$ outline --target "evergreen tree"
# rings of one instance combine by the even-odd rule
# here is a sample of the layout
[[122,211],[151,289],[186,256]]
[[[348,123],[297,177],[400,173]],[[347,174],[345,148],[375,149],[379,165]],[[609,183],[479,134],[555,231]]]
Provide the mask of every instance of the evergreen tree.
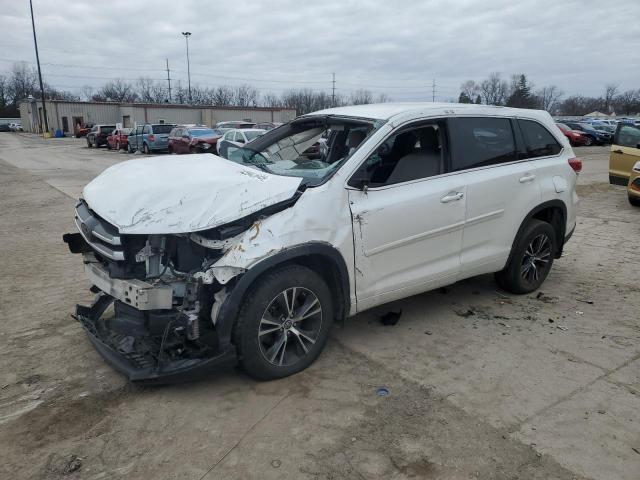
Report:
[[511,95],[507,99],[506,105],[510,107],[523,108],[536,108],[536,99],[531,91],[531,87],[525,75],[521,74],[514,79]]

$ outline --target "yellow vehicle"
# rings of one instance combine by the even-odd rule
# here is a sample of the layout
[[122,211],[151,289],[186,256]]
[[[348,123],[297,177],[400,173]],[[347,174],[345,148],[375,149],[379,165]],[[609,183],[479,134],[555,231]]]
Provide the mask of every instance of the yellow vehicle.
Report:
[[630,175],[628,186],[628,195],[629,201],[632,205],[640,207],[640,160],[634,166]]
[[611,150],[610,156],[609,177],[610,184],[628,186],[632,170],[634,166],[640,159],[640,126],[626,123],[620,123],[617,128]]

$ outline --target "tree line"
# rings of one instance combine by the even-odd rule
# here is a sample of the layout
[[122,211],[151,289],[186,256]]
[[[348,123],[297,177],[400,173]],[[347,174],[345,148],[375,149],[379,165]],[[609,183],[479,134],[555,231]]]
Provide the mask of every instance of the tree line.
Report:
[[[98,88],[87,86],[81,87],[79,95],[52,87],[44,82],[45,99],[56,100],[135,103],[171,103],[210,106],[267,107],[294,108],[299,115],[322,109],[338,106],[383,102],[390,101],[385,94],[375,95],[371,91],[364,89],[354,91],[347,95],[338,93],[334,95],[306,88],[300,89],[289,89],[278,95],[272,92],[262,93],[253,86],[246,84],[211,87],[191,86],[191,92],[178,81],[172,87],[170,92],[166,82],[161,82],[145,77],[140,77],[134,82],[117,79],[110,80]],[[30,68],[24,63],[16,63],[9,72],[0,73],[0,117],[19,117],[19,102],[27,97],[41,98],[36,68]]]
[[632,115],[640,113],[640,89],[620,91],[618,86],[612,83],[605,86],[603,95],[596,97],[577,95],[565,97],[564,92],[554,85],[536,88],[525,74],[513,74],[509,81],[502,78],[499,73],[491,73],[487,79],[479,81],[469,80],[464,82],[460,87],[459,103],[471,103],[525,108],[542,109],[547,111],[554,115],[579,116],[598,111],[609,114],[614,112],[618,115]]

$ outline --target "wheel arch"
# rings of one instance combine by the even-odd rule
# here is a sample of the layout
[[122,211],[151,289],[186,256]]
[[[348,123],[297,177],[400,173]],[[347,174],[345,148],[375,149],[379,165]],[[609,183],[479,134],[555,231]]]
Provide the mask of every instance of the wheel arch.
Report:
[[338,250],[330,244],[322,242],[310,242],[302,245],[290,247],[260,261],[240,276],[222,305],[217,315],[216,326],[221,347],[225,349],[231,340],[231,335],[242,303],[251,285],[264,274],[286,265],[297,264],[312,269],[324,279],[331,292],[334,299],[334,319],[339,320],[345,317],[350,312],[350,280],[345,260]]
[[507,264],[511,261],[516,243],[522,232],[531,219],[536,219],[541,220],[550,224],[554,229],[557,239],[555,258],[560,258],[563,249],[566,230],[567,208],[564,202],[556,199],[544,202],[538,205],[527,214],[521,224],[513,240],[513,241]]

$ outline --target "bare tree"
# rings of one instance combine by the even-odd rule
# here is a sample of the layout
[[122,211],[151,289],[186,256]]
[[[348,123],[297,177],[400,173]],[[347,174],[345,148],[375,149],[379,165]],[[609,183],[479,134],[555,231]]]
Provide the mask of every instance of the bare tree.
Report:
[[386,103],[392,101],[389,96],[385,93],[380,93],[376,99],[376,103]]
[[359,89],[351,93],[349,97],[349,103],[353,105],[368,104],[373,103],[373,95],[371,91],[363,89]]
[[545,86],[541,88],[536,92],[536,96],[538,100],[539,107],[549,112],[554,112],[557,108],[562,97],[564,93],[555,85]]
[[506,81],[502,80],[499,73],[495,72],[490,74],[489,78],[481,82],[480,87],[480,94],[482,97],[484,103],[490,105],[504,105],[508,96],[508,85]]
[[636,90],[628,90],[624,92],[619,95],[613,100],[612,104],[619,113],[621,112],[627,115],[640,112],[640,89]]
[[138,98],[133,86],[121,79],[115,79],[107,83],[98,91],[97,96],[104,99],[105,101],[126,102],[134,102]]
[[247,84],[243,84],[233,87],[233,105],[241,107],[254,106],[258,106],[259,95],[259,91],[255,88]]
[[168,90],[163,85],[159,84],[151,79],[149,78],[141,77],[136,81],[137,93],[140,101],[148,103],[162,103],[168,100]]
[[604,107],[607,113],[609,113],[611,109],[612,103],[618,92],[618,86],[615,84],[608,84],[605,86]]
[[95,95],[95,88],[89,85],[84,85],[81,89],[81,96],[82,100],[87,101],[91,101],[94,95]]
[[272,92],[266,92],[268,93],[262,95],[262,105],[266,107],[281,107],[282,105],[282,99]]
[[460,89],[461,91],[459,99],[463,103],[473,103],[480,91],[480,86],[476,82],[472,80],[468,80],[461,84]]

